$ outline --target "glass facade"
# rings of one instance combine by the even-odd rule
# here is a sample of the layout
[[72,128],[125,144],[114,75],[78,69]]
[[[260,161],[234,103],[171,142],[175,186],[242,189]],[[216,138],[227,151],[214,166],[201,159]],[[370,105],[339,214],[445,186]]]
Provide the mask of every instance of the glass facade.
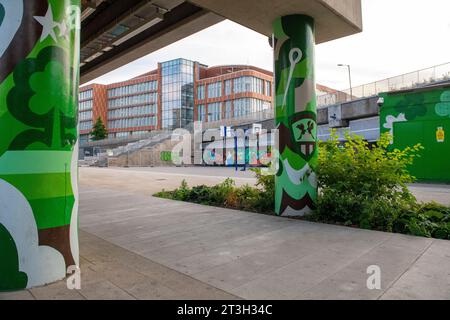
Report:
[[194,98],[194,62],[183,59],[172,60],[161,64],[162,78],[162,129],[171,129],[188,126],[193,120]]

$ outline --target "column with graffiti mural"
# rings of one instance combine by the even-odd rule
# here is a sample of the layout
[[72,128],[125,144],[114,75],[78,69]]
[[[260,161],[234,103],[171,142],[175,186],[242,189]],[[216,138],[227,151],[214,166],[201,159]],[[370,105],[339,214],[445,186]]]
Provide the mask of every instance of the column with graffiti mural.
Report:
[[77,161],[77,120],[80,12],[80,0],[0,0],[0,291],[17,290],[46,284],[65,278],[67,268],[79,265],[77,224],[78,220]]
[[274,23],[275,87],[275,116],[276,126],[279,131],[279,164],[276,176],[275,209],[278,214],[284,216],[301,216],[308,213],[314,208],[317,197],[317,184],[315,172],[318,159],[317,136],[317,120],[314,67],[314,49],[315,43],[313,18],[302,15],[291,15],[277,19]]

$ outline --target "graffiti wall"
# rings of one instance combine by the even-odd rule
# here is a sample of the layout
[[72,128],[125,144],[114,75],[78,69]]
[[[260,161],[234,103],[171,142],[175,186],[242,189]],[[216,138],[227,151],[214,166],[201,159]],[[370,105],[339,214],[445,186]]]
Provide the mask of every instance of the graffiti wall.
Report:
[[77,125],[80,7],[80,0],[0,0],[0,218],[0,291],[21,289],[46,284],[65,277],[67,268],[79,263],[77,227],[78,198],[77,185]]
[[380,113],[380,128],[382,133],[386,132],[390,132],[393,137],[391,148],[403,148],[420,143],[425,147],[420,158],[416,159],[414,164],[410,168],[410,172],[419,179],[433,181],[450,182],[450,85],[442,85],[426,88],[418,89],[406,92],[392,93],[382,95],[385,101]]
[[275,102],[276,124],[279,134],[279,168],[276,177],[276,211],[279,215],[290,216],[304,215],[314,209],[317,196],[317,185],[315,171],[318,159],[317,136],[317,124],[314,66],[314,22],[312,18],[301,15],[294,15],[277,19],[274,24],[275,80],[276,98]]

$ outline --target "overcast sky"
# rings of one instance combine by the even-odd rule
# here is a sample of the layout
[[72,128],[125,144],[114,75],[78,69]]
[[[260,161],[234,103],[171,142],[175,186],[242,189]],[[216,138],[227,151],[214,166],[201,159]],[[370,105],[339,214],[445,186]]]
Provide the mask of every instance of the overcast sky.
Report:
[[[362,0],[364,31],[359,34],[318,45],[316,49],[316,68],[317,82],[338,89],[349,88],[346,68],[337,67],[338,63],[351,64],[354,86],[444,63],[450,62],[450,0]],[[266,37],[230,21],[225,21],[166,47],[97,79],[93,82],[106,84],[127,79],[156,68],[157,63],[181,57],[201,62],[210,66],[228,64],[250,64],[273,71],[272,50]]]

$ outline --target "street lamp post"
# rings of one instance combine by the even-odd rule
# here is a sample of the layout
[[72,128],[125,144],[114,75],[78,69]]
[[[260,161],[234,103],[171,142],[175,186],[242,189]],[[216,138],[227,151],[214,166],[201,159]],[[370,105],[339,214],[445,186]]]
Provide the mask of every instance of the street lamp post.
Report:
[[349,78],[350,90],[350,102],[353,98],[352,85],[351,70],[351,66],[347,64],[338,64],[339,67],[347,67],[348,69]]

